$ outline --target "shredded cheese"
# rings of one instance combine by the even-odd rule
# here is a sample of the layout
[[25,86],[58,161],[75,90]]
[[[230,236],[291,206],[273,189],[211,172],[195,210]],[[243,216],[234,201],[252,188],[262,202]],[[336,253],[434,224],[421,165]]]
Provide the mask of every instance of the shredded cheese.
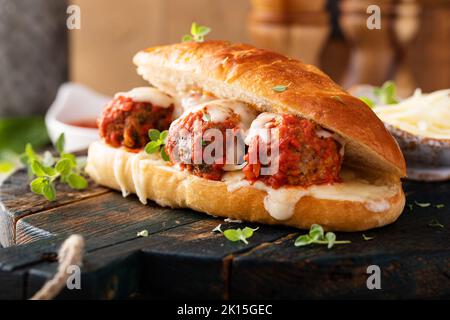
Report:
[[450,139],[450,89],[436,91],[428,94],[422,93],[420,89],[416,89],[415,93],[410,97],[402,101],[395,105],[378,105],[373,109],[380,119],[386,123],[412,134],[424,137],[439,139]]

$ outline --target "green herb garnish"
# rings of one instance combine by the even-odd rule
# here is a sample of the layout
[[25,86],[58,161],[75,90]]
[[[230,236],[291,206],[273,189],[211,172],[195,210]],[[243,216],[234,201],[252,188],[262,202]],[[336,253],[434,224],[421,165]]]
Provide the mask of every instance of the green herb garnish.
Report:
[[375,237],[366,236],[365,234],[362,234],[363,240],[368,241],[375,239]]
[[149,233],[148,230],[144,230],[137,232],[137,237],[148,237]]
[[336,241],[336,235],[332,232],[327,232],[325,235],[323,228],[317,224],[313,224],[310,229],[308,234],[302,235],[298,237],[295,241],[295,246],[304,246],[312,244],[320,244],[327,245],[328,249],[332,248],[336,244],[347,244],[352,242],[346,240]]
[[331,98],[343,104],[344,104],[344,102],[342,98],[342,97],[336,95],[329,97]]
[[145,150],[148,154],[152,154],[158,152],[159,152],[161,156],[164,161],[168,161],[171,159],[170,158],[167,154],[164,147],[166,142],[166,139],[168,135],[168,131],[166,130],[162,132],[156,129],[150,129],[148,133],[149,137],[151,141],[146,145]]
[[271,88],[275,91],[281,93],[287,90],[288,86],[284,85],[278,85]]
[[371,108],[373,108],[375,106],[375,102],[367,97],[359,97],[360,101],[361,100]]
[[66,183],[72,188],[78,190],[85,189],[88,185],[87,181],[82,175],[82,167],[77,162],[76,157],[72,154],[64,152],[64,144],[65,146],[64,134],[61,134],[56,143],[56,147],[60,157],[55,159],[48,151],[42,156],[36,154],[31,144],[26,144],[25,151],[21,156],[21,160],[23,164],[27,166],[30,177],[34,178],[30,184],[31,191],[37,194],[44,196],[47,200],[52,201],[56,200],[56,189],[55,182],[59,179],[61,183]]
[[437,219],[432,219],[428,225],[429,227],[433,227],[444,228],[444,225],[440,223]]
[[229,240],[233,242],[240,241],[244,242],[245,244],[249,244],[248,243],[247,239],[253,236],[254,231],[258,230],[260,228],[253,229],[249,227],[245,227],[244,229],[239,229],[241,228],[235,229],[228,229],[223,232],[223,235]]
[[438,204],[434,206],[438,209],[441,209],[445,207],[445,205],[443,204]]
[[415,204],[420,207],[425,208],[431,206],[431,203],[419,203],[421,202],[414,201]]
[[394,82],[392,81],[387,81],[380,87],[374,88],[373,91],[374,95],[380,100],[380,103],[385,105],[390,104],[394,104],[398,103],[398,101],[396,97],[396,86]]
[[211,32],[211,28],[204,26],[199,25],[195,22],[193,22],[191,26],[191,35],[184,35],[182,39],[183,42],[193,41],[198,42],[203,42],[206,35]]

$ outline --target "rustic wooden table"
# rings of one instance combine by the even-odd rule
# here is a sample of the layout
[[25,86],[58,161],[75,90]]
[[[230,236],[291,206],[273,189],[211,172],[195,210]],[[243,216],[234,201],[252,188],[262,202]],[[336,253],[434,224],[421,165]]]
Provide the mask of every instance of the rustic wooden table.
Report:
[[[61,186],[57,201],[50,203],[29,191],[26,171],[19,171],[5,181],[0,190],[0,241],[6,248],[0,250],[0,298],[23,299],[31,296],[56,272],[55,257],[58,247],[67,236],[74,233],[82,234],[86,239],[86,252],[82,269],[81,290],[64,290],[57,298],[86,298],[101,299],[124,298],[204,298],[208,299],[249,298],[259,299],[274,298],[298,299],[305,298],[368,298],[381,299],[404,298],[450,298],[450,183],[428,183],[406,182],[407,203],[432,203],[427,207],[414,206],[411,211],[408,205],[396,224],[363,233],[376,239],[365,241],[361,233],[337,234],[338,238],[351,240],[352,244],[336,246],[329,250],[324,246],[294,247],[294,238],[305,231],[282,227],[261,226],[247,245],[229,242],[220,234],[210,232],[221,222],[224,229],[233,225],[220,219],[191,211],[162,208],[152,203],[146,206],[140,204],[134,196],[124,199],[119,193],[94,185],[82,192],[74,192]],[[381,268],[381,290],[367,290],[367,266],[374,264]],[[444,228],[428,226],[434,218],[443,224]],[[136,237],[137,231],[148,230],[149,237]],[[436,208],[435,204],[445,204],[444,208]]]

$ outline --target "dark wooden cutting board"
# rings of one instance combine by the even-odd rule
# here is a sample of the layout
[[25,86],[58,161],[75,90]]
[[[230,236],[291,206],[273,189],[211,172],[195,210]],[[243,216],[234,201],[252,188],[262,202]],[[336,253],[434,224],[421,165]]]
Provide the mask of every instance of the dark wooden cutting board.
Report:
[[[225,230],[229,227],[257,226],[253,224],[226,223],[221,219],[188,210],[162,208],[153,203],[146,206],[140,204],[134,195],[124,199],[119,193],[93,184],[85,191],[77,192],[58,186],[58,200],[51,203],[29,191],[26,171],[18,171],[0,187],[0,242],[8,248],[0,249],[0,298],[23,299],[31,296],[56,272],[57,264],[54,260],[58,247],[67,236],[74,233],[82,234],[87,242],[82,273],[82,290],[64,290],[58,298],[88,298],[101,299],[124,298],[252,298],[256,299],[279,298],[295,299],[302,298],[368,298],[381,299],[404,298],[450,298],[450,183],[431,183],[405,182],[404,187],[407,197],[407,207],[397,222],[389,226],[363,233],[374,238],[369,241],[363,239],[362,233],[338,233],[337,238],[351,240],[352,244],[336,246],[329,250],[324,246],[293,247],[295,238],[306,231],[283,227],[260,226],[248,244],[228,242],[221,234],[210,232],[220,223]],[[381,270],[381,290],[369,290],[366,286],[368,265],[378,265]],[[148,230],[149,237],[136,237],[137,231]],[[434,220],[439,221],[445,228],[428,226]],[[419,207],[415,202],[431,204],[427,207]],[[437,204],[445,204],[444,208],[436,208]]]

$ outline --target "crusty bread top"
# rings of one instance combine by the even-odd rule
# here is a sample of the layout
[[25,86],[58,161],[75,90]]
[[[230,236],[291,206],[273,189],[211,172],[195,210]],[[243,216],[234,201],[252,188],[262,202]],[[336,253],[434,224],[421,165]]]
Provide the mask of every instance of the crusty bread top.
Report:
[[[371,109],[360,100],[348,94],[321,71],[315,67],[270,51],[256,48],[245,44],[234,44],[223,41],[209,41],[201,43],[192,42],[149,48],[136,54],[133,61],[138,67],[138,72],[154,86],[170,94],[176,95],[180,91],[196,88],[200,88],[212,93],[220,98],[237,99],[248,103],[260,111],[268,111],[276,113],[291,113],[314,121],[323,127],[339,134],[346,140],[346,161],[350,160],[356,165],[372,168],[398,176],[405,176],[406,168],[405,161],[397,143]],[[284,92],[277,92],[271,88],[280,85],[289,86]]]

